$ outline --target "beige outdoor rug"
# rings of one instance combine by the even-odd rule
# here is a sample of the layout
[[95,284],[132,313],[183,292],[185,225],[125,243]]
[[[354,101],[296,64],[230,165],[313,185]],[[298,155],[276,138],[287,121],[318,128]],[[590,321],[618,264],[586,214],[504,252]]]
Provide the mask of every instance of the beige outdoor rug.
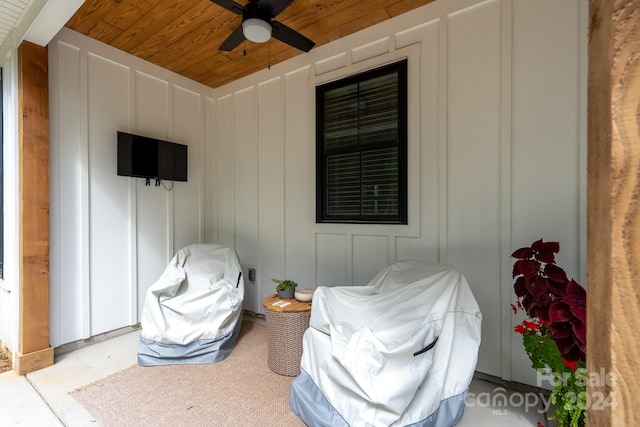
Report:
[[235,348],[227,359],[216,364],[204,365],[177,365],[153,367],[141,367],[136,365],[72,392],[72,396],[103,426],[304,426],[303,422],[289,410],[290,386],[293,378],[276,374],[267,367],[267,335],[265,326],[244,320],[240,338]]

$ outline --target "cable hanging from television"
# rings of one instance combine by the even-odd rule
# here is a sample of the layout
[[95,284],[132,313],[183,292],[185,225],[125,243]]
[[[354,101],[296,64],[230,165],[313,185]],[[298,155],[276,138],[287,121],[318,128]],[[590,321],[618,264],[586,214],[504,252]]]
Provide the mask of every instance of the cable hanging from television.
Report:
[[172,191],[174,187],[174,181],[171,181],[171,185],[170,188],[167,187],[165,183],[165,181],[161,180],[160,181],[162,185],[165,189],[167,191]]

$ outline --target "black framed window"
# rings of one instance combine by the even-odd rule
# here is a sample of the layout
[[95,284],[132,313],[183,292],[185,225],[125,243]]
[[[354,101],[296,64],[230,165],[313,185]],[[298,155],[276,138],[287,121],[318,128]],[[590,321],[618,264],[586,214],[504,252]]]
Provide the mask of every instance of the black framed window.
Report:
[[316,172],[316,222],[375,223],[388,223],[407,224],[407,60],[395,63],[316,87]]

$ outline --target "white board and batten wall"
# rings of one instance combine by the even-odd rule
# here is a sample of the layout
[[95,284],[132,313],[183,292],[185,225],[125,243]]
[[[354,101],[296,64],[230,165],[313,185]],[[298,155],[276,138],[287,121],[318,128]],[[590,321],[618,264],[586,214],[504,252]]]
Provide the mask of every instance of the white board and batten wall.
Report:
[[[483,311],[483,334],[478,371],[535,385],[535,378],[512,326],[520,320],[512,315],[511,252],[540,238],[561,241],[559,264],[581,283],[586,284],[586,91],[587,3],[580,0],[449,0],[436,2],[334,42],[212,91],[65,29],[49,47],[60,59],[52,59],[52,101],[57,108],[52,141],[57,154],[57,201],[52,242],[58,245],[52,304],[58,344],[136,322],[146,288],[158,277],[174,249],[196,241],[215,241],[235,247],[244,269],[257,268],[256,284],[247,283],[245,309],[263,313],[260,301],[273,290],[272,278],[290,278],[306,287],[365,284],[374,274],[395,260],[414,258],[453,264],[466,276]],[[315,224],[315,85],[408,57],[409,71],[409,225]],[[141,181],[115,176],[115,132],[118,128],[189,144],[189,183],[177,183],[173,192],[143,185]]]
[[[271,291],[269,280],[274,277],[295,279],[303,286],[365,285],[382,266],[399,259],[417,258],[454,264],[465,274],[484,313],[483,339],[478,370],[506,378],[536,384],[518,336],[513,333],[514,323],[509,306],[513,299],[510,253],[540,238],[561,241],[560,265],[583,284],[585,275],[586,80],[587,6],[583,1],[494,0],[484,1],[439,1],[260,72],[216,89],[218,158],[214,160],[219,183],[223,176],[233,176],[234,188],[219,189],[218,224],[220,239],[235,246],[242,260],[258,267],[259,299],[249,301],[250,308],[260,311],[259,300]],[[315,86],[403,58],[409,60],[409,222],[408,226],[315,224]],[[247,238],[254,231],[258,239]]]
[[[207,198],[214,181],[206,176],[212,145],[204,142],[211,139],[213,115],[213,90],[64,28],[49,45],[51,121],[51,341],[54,346],[138,323],[147,288],[157,280],[176,250],[189,244],[213,239],[210,222],[204,215],[211,215],[211,199]],[[129,132],[188,145],[188,182],[173,182],[173,191],[168,191],[162,186],[146,186],[144,179],[116,175],[117,131]]]

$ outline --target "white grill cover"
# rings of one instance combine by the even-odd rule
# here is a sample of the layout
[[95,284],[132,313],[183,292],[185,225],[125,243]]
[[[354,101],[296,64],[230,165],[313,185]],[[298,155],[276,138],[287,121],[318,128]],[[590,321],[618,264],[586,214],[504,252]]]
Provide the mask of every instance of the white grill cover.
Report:
[[[176,363],[203,363],[218,361],[227,356],[235,344],[235,339],[240,330],[244,292],[244,283],[241,273],[241,267],[234,249],[222,245],[210,244],[196,244],[185,247],[177,252],[159,279],[148,289],[141,319],[142,332],[138,353],[138,360],[141,365]],[[221,352],[221,355],[205,354]],[[228,339],[233,340],[225,344]]]
[[[461,418],[464,407],[464,397],[474,373],[480,341],[481,312],[465,278],[451,266],[420,261],[403,261],[390,266],[378,274],[367,286],[319,287],[314,295],[309,329],[305,333],[303,341],[302,372],[292,385],[291,408],[309,425],[336,425],[338,419],[344,420],[344,425],[359,426],[424,425],[452,425]],[[457,399],[454,406],[449,405],[448,414],[437,414],[442,402],[450,398]],[[320,408],[309,396],[320,399],[332,414]]]

